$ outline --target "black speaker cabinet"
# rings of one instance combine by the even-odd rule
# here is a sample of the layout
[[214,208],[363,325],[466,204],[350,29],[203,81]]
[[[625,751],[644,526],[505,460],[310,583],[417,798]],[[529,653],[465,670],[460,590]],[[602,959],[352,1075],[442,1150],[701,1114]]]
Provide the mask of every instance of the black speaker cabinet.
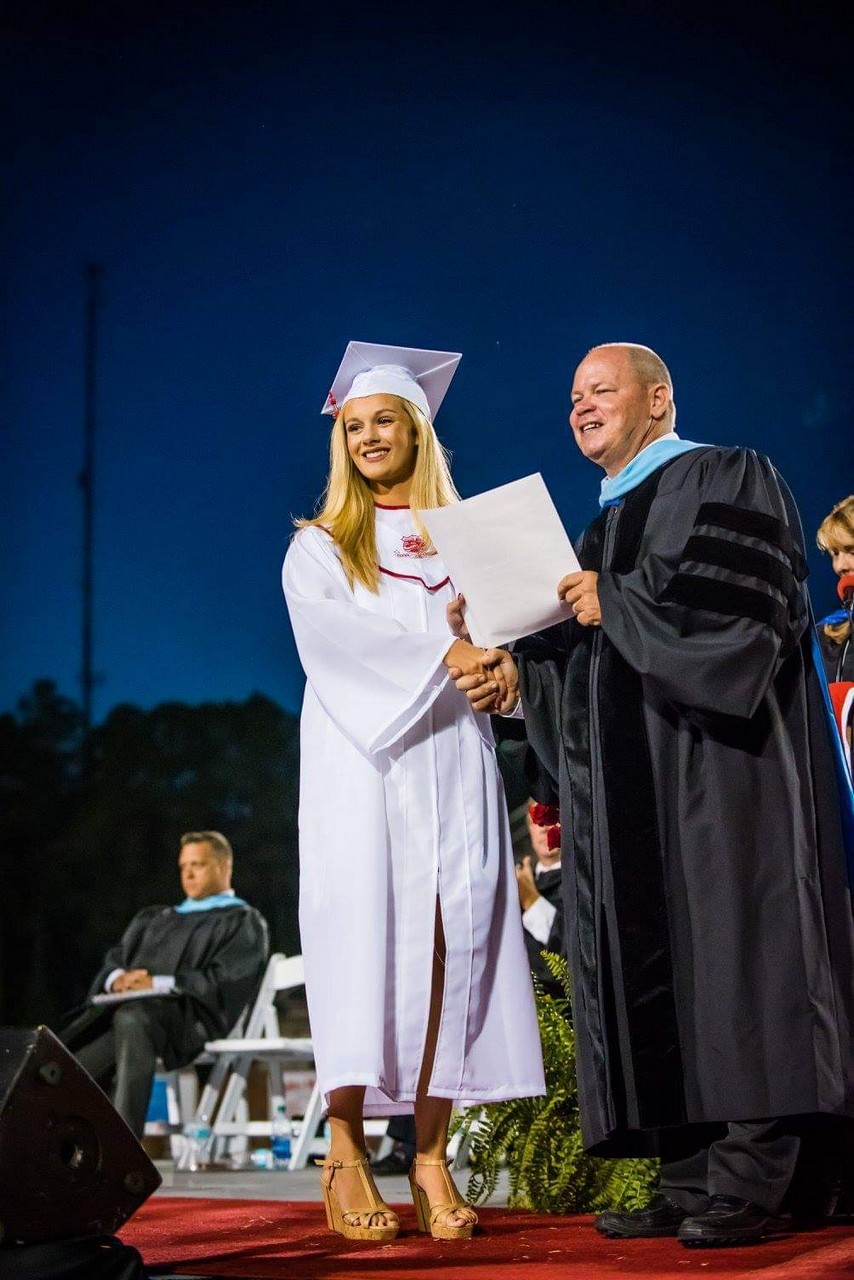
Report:
[[0,1028],[0,1239],[5,1245],[93,1234],[113,1234],[158,1186],[162,1179],[141,1146],[100,1088],[46,1026],[30,1029]]

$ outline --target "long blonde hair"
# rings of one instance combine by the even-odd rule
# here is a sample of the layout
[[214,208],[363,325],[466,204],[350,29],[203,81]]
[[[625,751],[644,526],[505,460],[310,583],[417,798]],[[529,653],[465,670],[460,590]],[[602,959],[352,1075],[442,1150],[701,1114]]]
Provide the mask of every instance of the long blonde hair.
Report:
[[[356,581],[373,593],[378,592],[380,579],[375,529],[374,495],[353,461],[346,443],[344,405],[333,423],[330,441],[330,468],[326,486],[314,518],[294,520],[297,528],[320,526],[332,536],[339,549],[343,567],[351,590]],[[413,519],[429,554],[433,549],[428,533],[418,514],[420,510],[451,505],[460,499],[451,477],[448,454],[439,440],[432,424],[419,408],[407,399],[390,395],[391,399],[407,414],[414,429],[417,450],[409,501]]]
[[[816,538],[817,544],[820,549],[832,555],[840,547],[854,545],[854,495],[850,495],[835,505],[819,526]],[[830,639],[839,644],[843,643],[851,636],[851,624],[847,618],[843,621],[835,624],[824,624],[823,631]]]

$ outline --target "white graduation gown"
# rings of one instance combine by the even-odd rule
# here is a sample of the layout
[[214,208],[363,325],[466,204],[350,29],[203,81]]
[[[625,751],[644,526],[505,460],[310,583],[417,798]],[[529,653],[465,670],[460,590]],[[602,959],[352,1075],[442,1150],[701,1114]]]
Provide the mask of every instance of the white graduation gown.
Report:
[[392,1114],[412,1111],[427,1028],[437,894],[440,899],[447,949],[442,1015],[429,1092],[465,1105],[544,1093],[541,1052],[520,916],[505,801],[488,717],[477,715],[448,678],[442,659],[453,639],[444,612],[455,591],[438,556],[419,558],[417,534],[408,508],[376,508],[381,584],[377,595],[348,585],[332,538],[316,526],[297,532],[284,560],[283,585],[296,641],[307,679],[301,720],[300,845],[300,926],[316,1067],[324,1094],[343,1085],[366,1085],[365,1114]]

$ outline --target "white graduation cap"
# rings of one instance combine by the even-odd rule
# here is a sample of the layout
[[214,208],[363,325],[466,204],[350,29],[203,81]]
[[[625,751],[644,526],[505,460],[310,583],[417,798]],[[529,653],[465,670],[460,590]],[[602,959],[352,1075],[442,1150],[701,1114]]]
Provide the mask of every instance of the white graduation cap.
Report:
[[412,402],[433,422],[461,358],[461,353],[389,346],[351,341],[347,348],[321,412],[325,414],[337,415],[349,399],[385,392],[399,396]]

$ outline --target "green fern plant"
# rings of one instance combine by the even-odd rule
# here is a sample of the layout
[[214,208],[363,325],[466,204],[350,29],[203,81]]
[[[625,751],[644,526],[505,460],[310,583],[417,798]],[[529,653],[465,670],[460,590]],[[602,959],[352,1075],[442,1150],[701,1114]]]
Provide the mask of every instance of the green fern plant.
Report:
[[566,959],[544,951],[544,957],[553,976],[562,983],[567,998],[559,999],[536,988],[536,1007],[543,1052],[547,1092],[544,1097],[516,1099],[469,1110],[455,1117],[454,1129],[470,1139],[468,1198],[474,1203],[482,1203],[494,1193],[501,1167],[506,1164],[510,1181],[509,1205],[549,1213],[597,1212],[618,1206],[629,1210],[645,1206],[657,1186],[658,1161],[645,1159],[603,1159],[584,1154],[579,1124],[575,1056],[575,1034],[569,1020],[569,979]]

